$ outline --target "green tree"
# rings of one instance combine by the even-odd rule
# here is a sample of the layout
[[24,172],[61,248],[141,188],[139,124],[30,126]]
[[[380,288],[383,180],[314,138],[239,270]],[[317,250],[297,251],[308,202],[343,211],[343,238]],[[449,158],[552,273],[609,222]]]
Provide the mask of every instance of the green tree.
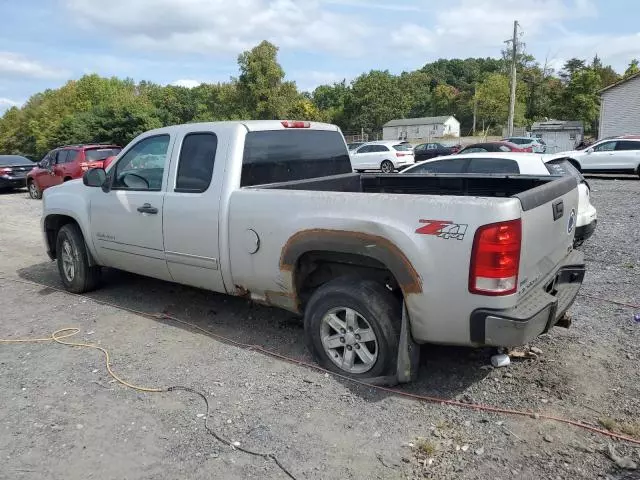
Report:
[[238,81],[239,96],[243,103],[244,111],[250,118],[263,119],[274,119],[281,118],[290,107],[291,102],[295,100],[293,93],[296,89],[294,83],[284,81],[284,71],[277,61],[278,48],[269,42],[263,41],[256,47],[239,55],[238,62],[240,69],[240,75]]
[[439,84],[434,90],[432,96],[433,114],[434,116],[441,115],[450,115],[454,113],[453,108],[454,108],[454,104],[459,94],[458,90],[454,86],[443,84]]
[[599,113],[599,91],[602,86],[600,77],[592,68],[588,68],[574,72],[564,92],[563,99],[563,107],[565,119],[574,120],[582,120],[585,125],[585,131],[591,133],[595,131],[597,118]]
[[639,66],[639,61],[636,59],[632,59],[624,73],[624,78],[637,74],[640,71]]
[[347,119],[348,127],[355,130],[362,128],[368,132],[379,131],[386,122],[396,118],[404,118],[409,110],[405,102],[405,98],[399,84],[397,77],[386,71],[379,71],[373,70],[356,78],[352,84],[351,95],[346,98],[345,113]]
[[[510,93],[510,80],[506,75],[498,73],[494,73],[487,76],[485,80],[479,84],[476,92],[478,108],[478,118],[485,121],[486,126],[494,128],[500,127],[506,125],[509,113]],[[514,125],[522,125],[524,122],[525,104],[524,100],[525,94],[523,85],[520,82],[517,86]]]

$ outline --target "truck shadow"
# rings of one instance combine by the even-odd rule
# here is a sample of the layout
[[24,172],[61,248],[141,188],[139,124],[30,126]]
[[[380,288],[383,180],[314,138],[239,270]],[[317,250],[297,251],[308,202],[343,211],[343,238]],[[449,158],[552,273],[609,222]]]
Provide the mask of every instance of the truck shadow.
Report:
[[[117,270],[104,269],[102,288],[85,295],[116,308],[125,309],[147,314],[166,314],[199,326],[200,331],[166,318],[158,318],[157,321],[176,327],[194,331],[221,341],[220,336],[248,346],[258,346],[282,356],[316,365],[306,347],[302,320],[294,315],[283,310],[257,305],[246,300],[140,276]],[[491,350],[428,345],[421,348],[421,365],[417,380],[400,388],[405,391],[417,394],[450,399],[464,399],[464,391],[487,376],[488,370],[481,368],[489,363]],[[55,262],[45,262],[21,269],[17,272],[20,277],[43,286],[36,294],[45,296],[55,292],[51,287],[62,288]],[[389,395],[336,377],[337,380],[367,401],[377,402]]]

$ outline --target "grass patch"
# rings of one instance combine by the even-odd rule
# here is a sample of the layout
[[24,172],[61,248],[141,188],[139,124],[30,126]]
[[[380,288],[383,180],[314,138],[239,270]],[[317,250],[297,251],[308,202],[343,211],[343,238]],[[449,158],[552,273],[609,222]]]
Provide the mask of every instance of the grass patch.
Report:
[[624,423],[619,426],[619,431],[624,434],[637,439],[640,439],[640,424],[636,422],[637,423]]
[[613,419],[609,417],[602,417],[598,419],[598,423],[607,430],[612,431],[617,427],[617,422]]
[[430,441],[422,438],[417,440],[415,444],[418,451],[427,456],[431,457],[437,452],[437,447],[435,443]]

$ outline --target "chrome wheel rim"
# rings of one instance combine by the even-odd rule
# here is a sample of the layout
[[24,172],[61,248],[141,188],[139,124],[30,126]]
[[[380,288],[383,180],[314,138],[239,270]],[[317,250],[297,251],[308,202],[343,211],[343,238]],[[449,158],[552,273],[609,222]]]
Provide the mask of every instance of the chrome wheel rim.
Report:
[[376,335],[369,322],[359,312],[347,307],[339,307],[331,310],[323,317],[320,328],[321,341],[326,355],[343,371],[353,374],[360,374],[371,370],[377,361],[379,349]]
[[381,168],[384,173],[389,173],[393,171],[393,165],[389,162],[383,162],[382,167],[383,168]]
[[75,267],[73,251],[71,244],[68,240],[64,240],[62,246],[61,259],[62,257],[63,271],[65,277],[69,282],[73,281],[75,274]]
[[37,188],[33,182],[32,181],[29,185],[29,191],[31,196],[35,198],[37,195]]

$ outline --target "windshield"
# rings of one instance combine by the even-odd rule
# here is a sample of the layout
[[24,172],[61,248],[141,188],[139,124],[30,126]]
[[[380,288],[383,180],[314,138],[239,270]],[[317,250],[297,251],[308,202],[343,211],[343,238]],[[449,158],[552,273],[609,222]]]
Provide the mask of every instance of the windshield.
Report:
[[9,166],[26,165],[34,163],[28,159],[24,157],[16,155],[0,155],[0,166]]
[[99,149],[85,150],[85,157],[86,161],[94,161],[103,160],[107,158],[112,156],[116,156],[121,150],[121,148],[101,148]]

